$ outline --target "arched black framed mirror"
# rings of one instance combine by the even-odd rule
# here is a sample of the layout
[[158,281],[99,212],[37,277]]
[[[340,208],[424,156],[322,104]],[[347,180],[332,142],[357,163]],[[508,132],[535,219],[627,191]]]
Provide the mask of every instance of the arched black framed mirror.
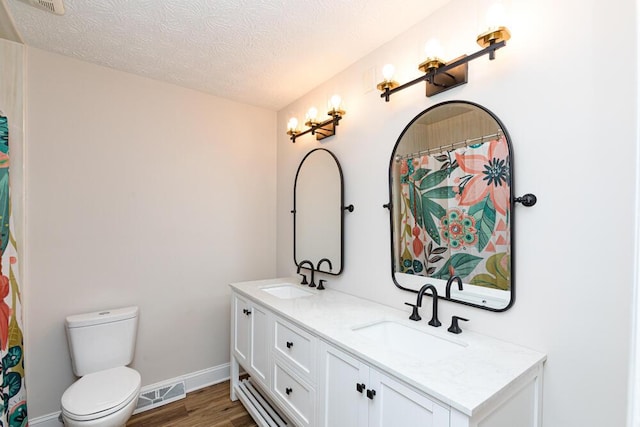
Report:
[[[294,261],[297,267],[304,259],[312,262],[315,268],[322,272],[339,276],[343,268],[343,237],[344,217],[343,174],[338,160],[334,154],[325,148],[318,148],[307,153],[300,163],[296,175],[294,187]],[[330,261],[318,265],[323,258]]]
[[[515,297],[513,277],[513,225],[514,221],[513,164],[511,141],[503,124],[493,113],[480,105],[465,101],[448,101],[431,107],[419,114],[406,126],[395,145],[389,164],[389,178],[392,275],[394,283],[401,289],[414,292],[426,283],[435,285],[441,298],[493,311],[505,311],[513,305]],[[446,291],[446,284],[455,275],[463,281],[463,290],[451,285],[449,296]]]

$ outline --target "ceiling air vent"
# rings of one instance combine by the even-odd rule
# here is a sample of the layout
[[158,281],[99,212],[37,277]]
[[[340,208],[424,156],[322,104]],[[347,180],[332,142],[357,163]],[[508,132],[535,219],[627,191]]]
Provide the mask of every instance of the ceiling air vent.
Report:
[[59,15],[63,15],[65,11],[64,8],[63,0],[19,0],[32,6],[45,11]]

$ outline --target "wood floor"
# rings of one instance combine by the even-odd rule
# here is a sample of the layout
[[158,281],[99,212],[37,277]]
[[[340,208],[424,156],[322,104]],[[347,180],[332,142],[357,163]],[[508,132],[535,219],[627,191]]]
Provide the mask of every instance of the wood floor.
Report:
[[127,423],[126,427],[252,427],[257,426],[238,399],[238,401],[232,402],[229,397],[229,380],[188,394],[186,398],[133,416]]

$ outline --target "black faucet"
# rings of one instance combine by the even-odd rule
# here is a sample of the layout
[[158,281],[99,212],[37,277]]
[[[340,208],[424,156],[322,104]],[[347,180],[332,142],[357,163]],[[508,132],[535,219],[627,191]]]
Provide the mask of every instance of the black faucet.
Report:
[[[309,284],[310,287],[315,287],[316,285],[314,279],[314,267],[311,261],[307,260],[302,260],[298,265],[297,269],[297,273],[300,274],[300,270],[303,265],[303,264],[307,264],[311,267],[308,268],[311,270],[311,281]],[[306,276],[305,276],[301,284],[307,284],[306,281]]]
[[318,263],[315,270],[320,271],[320,267],[323,262],[324,262],[328,263],[329,267],[329,271],[333,270],[332,269],[332,265],[331,261],[327,258],[322,258]]
[[[316,271],[320,271],[320,267],[323,262],[324,262],[328,263],[329,267],[329,271],[332,271],[332,265],[331,261],[327,258],[323,258],[318,261],[316,268]],[[326,283],[326,280],[319,280],[319,283],[317,287],[318,290],[325,290],[324,283]]]
[[434,285],[429,284],[425,284],[418,292],[417,301],[417,307],[421,307],[422,299],[424,295],[427,290],[431,290],[433,300],[432,309],[432,317],[428,324],[432,326],[437,327],[441,326],[441,322],[438,319],[437,313],[438,307],[438,296],[437,291]]
[[459,291],[463,291],[463,285],[462,281],[459,276],[454,275],[449,278],[446,285],[446,298],[449,299],[451,298],[451,286],[454,281],[458,281],[458,289]]

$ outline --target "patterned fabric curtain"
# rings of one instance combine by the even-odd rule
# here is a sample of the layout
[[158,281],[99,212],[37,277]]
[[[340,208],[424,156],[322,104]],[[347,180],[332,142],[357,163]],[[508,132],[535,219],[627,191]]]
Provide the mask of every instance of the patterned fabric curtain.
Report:
[[400,272],[446,280],[455,274],[465,282],[486,287],[504,290],[510,290],[510,168],[508,147],[504,137],[488,142],[433,155],[427,155],[401,160],[398,165],[402,192],[400,203],[401,231],[399,250]]
[[9,146],[7,118],[0,115],[0,227],[0,251],[1,255],[0,272],[0,355],[2,362],[2,397],[0,417],[0,427],[8,427],[28,426],[23,350],[22,319],[22,305],[19,285],[17,249],[13,228],[11,212],[9,181]]

